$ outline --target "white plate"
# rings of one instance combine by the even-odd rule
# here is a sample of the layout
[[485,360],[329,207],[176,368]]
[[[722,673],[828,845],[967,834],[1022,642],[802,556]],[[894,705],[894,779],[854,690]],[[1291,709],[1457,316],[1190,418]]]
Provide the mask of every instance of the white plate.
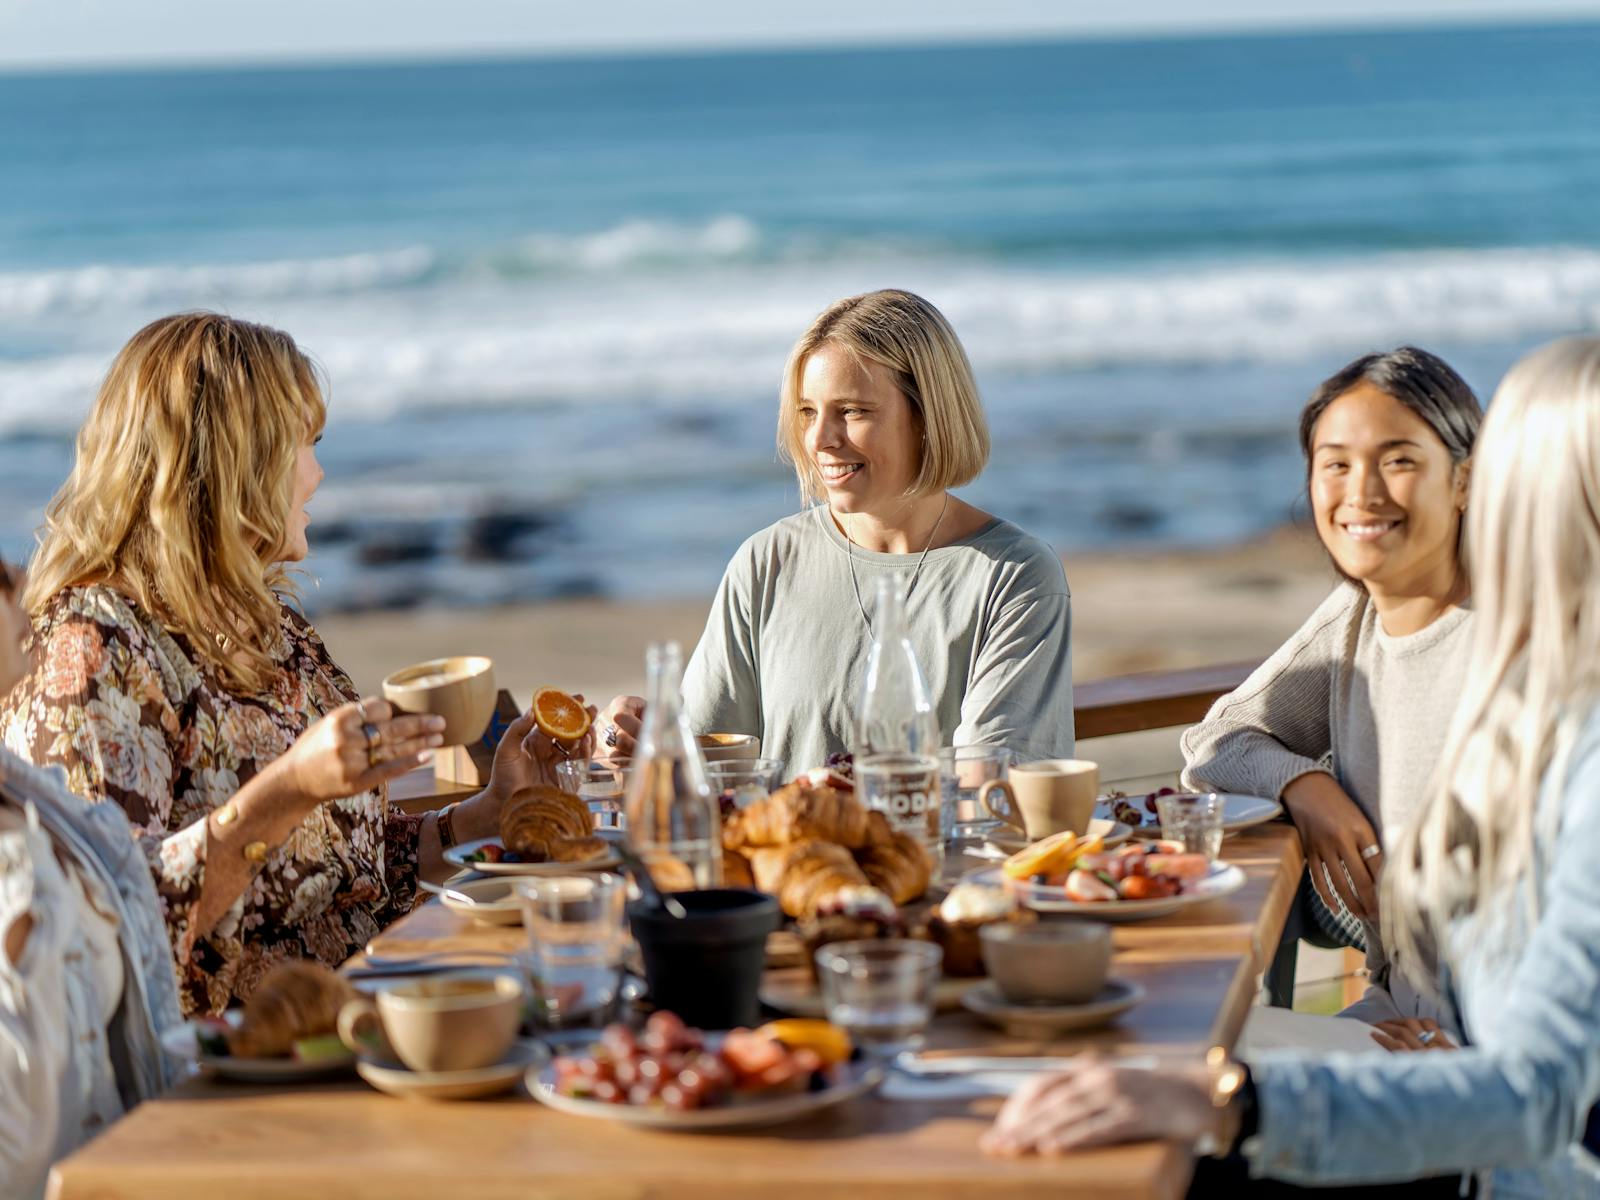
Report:
[[1061,885],[1047,886],[1007,878],[998,867],[981,869],[964,877],[969,881],[987,886],[1002,886],[1011,891],[1022,905],[1038,912],[1068,914],[1110,922],[1135,921],[1167,915],[1188,907],[1232,894],[1245,884],[1245,875],[1239,867],[1219,861],[1212,864],[1211,873],[1203,879],[1184,882],[1185,890],[1176,895],[1157,899],[1081,902],[1067,899]]
[[514,879],[504,877],[447,884],[452,890],[468,897],[474,903],[467,904],[443,894],[438,895],[439,902],[446,908],[484,924],[499,925],[514,925],[522,923],[522,909],[514,891]]
[[[1265,798],[1240,794],[1222,793],[1224,804],[1223,833],[1229,835],[1274,819],[1282,813],[1282,807],[1278,802]],[[1147,823],[1132,829],[1132,837],[1148,840],[1158,839],[1161,835],[1159,821],[1155,814],[1145,813]],[[1097,803],[1095,811],[1098,816],[1111,820],[1111,798],[1102,797]],[[1144,812],[1144,801],[1148,793],[1131,795],[1124,797]]]
[[833,1068],[834,1082],[819,1091],[803,1091],[765,1099],[739,1100],[717,1107],[679,1112],[662,1107],[613,1104],[564,1096],[555,1091],[553,1066],[528,1071],[527,1088],[536,1099],[557,1110],[577,1116],[595,1117],[644,1128],[698,1132],[770,1126],[802,1118],[870,1092],[882,1079],[882,1069],[864,1062],[845,1062]]
[[445,861],[457,867],[493,875],[556,875],[569,874],[614,866],[620,861],[614,851],[609,850],[599,857],[579,862],[542,862],[538,863],[469,861],[466,856],[485,846],[502,844],[499,838],[488,838],[459,844],[443,851]]
[[[1090,821],[1088,836],[1101,836],[1105,849],[1112,849],[1128,841],[1134,831],[1125,823],[1098,815]],[[990,833],[985,839],[987,843],[1008,854],[1016,852],[1033,843],[1025,834],[1008,826],[1003,826]]]
[[[244,1082],[260,1083],[299,1082],[330,1078],[349,1074],[356,1064],[354,1056],[342,1060],[308,1063],[289,1058],[242,1058],[229,1055],[215,1056],[202,1053],[197,1039],[198,1021],[190,1020],[162,1032],[160,1039],[163,1046],[169,1053],[195,1064],[205,1073]],[[236,1025],[238,1017],[231,1012],[226,1019]]]
[[1055,1034],[1096,1027],[1104,1024],[1144,999],[1144,989],[1137,984],[1110,978],[1099,994],[1084,1003],[1055,1005],[1019,1004],[1008,1001],[991,979],[963,996],[963,1005],[982,1020],[1000,1027],[1025,1033]]

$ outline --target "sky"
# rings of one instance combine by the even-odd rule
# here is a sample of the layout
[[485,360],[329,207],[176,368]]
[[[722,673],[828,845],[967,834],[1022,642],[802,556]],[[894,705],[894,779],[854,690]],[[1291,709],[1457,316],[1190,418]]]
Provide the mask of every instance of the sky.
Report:
[[249,62],[689,50],[699,48],[857,44],[1230,30],[1551,19],[1600,19],[1600,0],[1292,0],[1120,0],[1114,3],[1053,0],[807,0],[802,5],[763,0],[592,0],[588,2],[537,0],[0,0],[0,69],[127,64],[221,64]]

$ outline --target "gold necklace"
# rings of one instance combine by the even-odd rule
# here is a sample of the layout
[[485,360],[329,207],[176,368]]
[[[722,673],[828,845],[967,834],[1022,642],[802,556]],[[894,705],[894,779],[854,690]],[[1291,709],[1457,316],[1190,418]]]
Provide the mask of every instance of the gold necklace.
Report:
[[[846,537],[849,569],[853,590],[858,607],[870,636],[874,635],[873,627],[862,600],[854,564],[853,548],[855,544],[850,535],[847,522],[842,521],[841,525]],[[940,513],[931,531],[924,549],[919,557],[906,593],[906,599],[909,603],[921,570],[948,507],[949,493],[946,491]]]

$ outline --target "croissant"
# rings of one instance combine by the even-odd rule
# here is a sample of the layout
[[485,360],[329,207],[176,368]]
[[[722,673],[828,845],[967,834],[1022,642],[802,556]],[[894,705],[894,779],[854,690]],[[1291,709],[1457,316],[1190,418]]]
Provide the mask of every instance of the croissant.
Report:
[[756,847],[742,852],[749,860],[753,877],[757,888],[775,896],[779,894],[783,879],[793,864],[804,858],[820,856],[827,858],[843,867],[847,861],[853,863],[850,853],[834,843],[818,840],[809,840],[788,845],[772,847]]
[[924,895],[932,878],[933,863],[924,846],[913,836],[904,832],[893,832],[888,843],[869,846],[857,853],[856,860],[869,881],[887,894],[896,905],[901,905]]
[[608,843],[602,838],[593,834],[577,838],[560,838],[549,843],[548,860],[554,862],[578,863],[596,859],[606,854],[609,848]]
[[807,850],[789,859],[777,892],[780,907],[788,916],[798,919],[807,919],[815,916],[818,910],[837,898],[842,891],[867,887],[868,879],[850,856],[837,845],[829,843],[808,843],[816,849]]
[[269,1058],[289,1055],[296,1040],[334,1033],[341,1008],[357,994],[346,981],[327,968],[313,962],[290,961],[271,969],[245,1004],[240,1025],[228,1037],[231,1054],[243,1058]]
[[794,781],[738,812],[724,824],[723,845],[729,849],[759,846],[779,846],[817,838],[853,849],[866,844],[868,833],[867,811],[852,796],[829,787],[813,787],[803,781]]
[[500,816],[501,840],[505,848],[535,862],[551,857],[553,844],[563,839],[582,839],[592,835],[593,821],[586,804],[576,796],[552,787],[536,786],[519,791],[503,806]]
[[750,860],[740,853],[732,850],[724,850],[722,855],[723,863],[723,885],[730,888],[756,888]]

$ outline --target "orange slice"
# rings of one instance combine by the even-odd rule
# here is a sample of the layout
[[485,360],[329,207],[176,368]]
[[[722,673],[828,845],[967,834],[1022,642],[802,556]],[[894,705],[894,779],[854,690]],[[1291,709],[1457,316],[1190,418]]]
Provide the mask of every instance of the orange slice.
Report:
[[1010,878],[1025,879],[1038,874],[1064,873],[1080,855],[1098,852],[1103,848],[1103,839],[1099,836],[1081,839],[1070,830],[1043,839],[1010,856],[1002,865],[1002,872]]
[[852,1044],[849,1034],[841,1027],[824,1020],[814,1019],[786,1018],[767,1023],[755,1032],[780,1042],[792,1050],[805,1048],[814,1051],[825,1067],[848,1060],[852,1051]]
[[582,737],[590,728],[591,720],[587,709],[572,696],[558,689],[545,687],[538,690],[533,696],[532,711],[537,728],[551,738],[562,741],[574,741]]

